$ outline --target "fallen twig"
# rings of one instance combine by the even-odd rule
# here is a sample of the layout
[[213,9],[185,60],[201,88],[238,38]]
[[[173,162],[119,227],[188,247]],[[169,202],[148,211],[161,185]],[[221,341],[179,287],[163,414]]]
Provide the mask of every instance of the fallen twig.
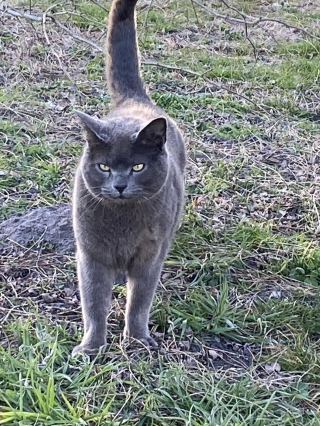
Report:
[[91,46],[100,52],[104,52],[103,48],[90,40],[82,37],[74,33],[53,16],[50,16],[50,17],[55,24],[67,33],[73,37],[73,38],[83,42]]
[[30,14],[18,12],[8,7],[4,4],[2,5],[0,5],[0,12],[1,12],[5,15],[10,15],[15,17],[19,17],[35,21],[42,22],[42,17],[38,17],[40,16]]
[[51,44],[47,34],[46,27],[46,18],[49,11],[55,7],[55,5],[51,5],[51,6],[47,8],[43,14],[42,19],[43,32],[46,39],[48,45],[50,45]]
[[[33,21],[43,22],[46,18],[51,19],[54,24],[55,24],[74,38],[85,43],[90,45],[98,51],[103,52],[103,48],[90,40],[82,37],[76,34],[75,34],[64,25],[51,14],[48,14],[47,11],[40,17],[36,15],[29,14],[18,12],[10,8],[3,6],[0,6],[0,10],[3,14],[15,17],[24,18]],[[48,42],[47,38],[46,39]]]
[[219,13],[207,6],[202,3],[198,0],[192,0],[192,1],[212,15],[222,19],[228,22],[236,23],[240,24],[244,24],[248,26],[255,26],[264,22],[272,22],[277,23],[286,27],[294,29],[320,41],[320,37],[308,31],[301,27],[294,26],[276,18],[260,17],[251,16],[246,14],[231,6],[224,0],[219,0],[226,6],[230,9],[235,11],[241,15],[244,19],[235,18],[228,15],[224,15]]

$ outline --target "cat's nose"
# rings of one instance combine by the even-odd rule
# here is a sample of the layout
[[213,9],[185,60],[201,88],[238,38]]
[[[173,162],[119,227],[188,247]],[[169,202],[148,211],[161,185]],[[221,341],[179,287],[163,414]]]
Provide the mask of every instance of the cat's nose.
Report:
[[120,185],[121,184],[117,185],[116,184],[115,188],[121,195],[122,193],[125,189],[127,186],[126,184],[122,184]]

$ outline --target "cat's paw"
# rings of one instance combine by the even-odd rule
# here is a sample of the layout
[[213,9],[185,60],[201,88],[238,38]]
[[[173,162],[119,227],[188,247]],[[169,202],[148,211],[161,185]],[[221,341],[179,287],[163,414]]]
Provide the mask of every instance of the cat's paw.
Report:
[[83,353],[90,356],[95,356],[100,353],[103,353],[105,350],[105,345],[103,346],[97,347],[91,346],[87,344],[80,344],[75,347],[72,352],[72,357],[75,357],[77,354],[82,353]]
[[146,336],[148,337],[144,337],[139,339],[138,340],[146,346],[157,347],[158,347],[158,345],[156,341],[152,338],[150,336]]
[[124,343],[128,343],[130,346],[134,345],[138,343],[142,343],[144,345],[148,347],[158,347],[158,345],[156,341],[151,337],[148,335],[142,337],[138,336],[135,336],[124,334]]

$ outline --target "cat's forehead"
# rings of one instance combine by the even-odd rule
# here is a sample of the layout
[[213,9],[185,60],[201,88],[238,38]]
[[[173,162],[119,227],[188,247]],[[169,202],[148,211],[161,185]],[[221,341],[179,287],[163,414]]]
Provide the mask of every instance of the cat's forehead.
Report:
[[103,128],[104,137],[111,142],[114,140],[129,139],[133,139],[140,130],[143,123],[142,121],[136,118],[128,117],[115,117],[107,120]]
[[129,118],[125,120],[118,118],[107,119],[99,134],[100,138],[104,143],[100,143],[93,146],[89,152],[92,161],[107,162],[109,165],[117,168],[122,166],[125,168],[132,167],[133,156],[136,158],[134,146],[134,142],[140,129],[143,124],[141,120]]

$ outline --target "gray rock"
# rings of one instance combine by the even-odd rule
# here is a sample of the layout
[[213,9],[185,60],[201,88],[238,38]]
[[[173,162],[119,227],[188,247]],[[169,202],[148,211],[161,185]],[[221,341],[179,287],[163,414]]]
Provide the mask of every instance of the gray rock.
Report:
[[45,242],[53,245],[54,251],[62,254],[75,252],[75,244],[72,226],[71,206],[68,204],[60,203],[54,206],[44,207],[35,209],[23,215],[15,213],[0,224],[0,248],[5,250],[12,247],[16,247],[18,244],[24,247],[30,247],[30,244],[36,243],[34,248],[38,248],[40,244]]

